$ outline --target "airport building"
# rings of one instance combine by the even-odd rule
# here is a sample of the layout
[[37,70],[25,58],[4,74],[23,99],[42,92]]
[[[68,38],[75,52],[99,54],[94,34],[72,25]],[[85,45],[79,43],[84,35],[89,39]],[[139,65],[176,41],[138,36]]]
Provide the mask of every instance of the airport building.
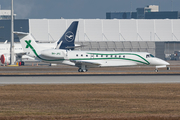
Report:
[[[14,26],[14,31],[28,32],[31,33],[34,38],[39,42],[54,42],[60,39],[60,38],[71,23],[73,21],[79,21],[78,31],[77,32],[75,41],[77,45],[78,44],[85,45],[85,47],[81,48],[82,50],[115,51],[125,51],[144,52],[148,52],[160,58],[168,60],[171,59],[180,59],[174,53],[180,50],[180,19],[121,19],[115,19],[111,20],[103,19],[19,19],[21,20],[15,19]],[[6,40],[10,41],[10,20],[0,20],[0,42],[4,42]],[[15,34],[15,42],[19,42],[18,38]]]
[[159,11],[159,6],[157,5],[149,5],[149,6],[142,8],[138,8],[137,7],[136,12],[107,12],[106,15],[106,19],[180,19],[180,12],[178,11]]
[[[10,20],[11,18],[11,10],[0,10],[0,20]],[[16,14],[14,14],[14,19],[16,16]]]

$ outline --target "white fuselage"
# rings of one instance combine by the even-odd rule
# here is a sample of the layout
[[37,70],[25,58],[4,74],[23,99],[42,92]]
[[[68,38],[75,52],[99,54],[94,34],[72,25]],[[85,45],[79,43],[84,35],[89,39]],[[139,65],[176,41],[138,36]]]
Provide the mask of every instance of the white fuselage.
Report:
[[[5,54],[10,54],[10,44],[8,43],[4,43],[6,44],[0,44],[0,55]],[[22,47],[20,43],[15,43],[14,46],[15,53],[19,53],[23,52],[23,51]]]
[[138,65],[139,66],[144,65],[161,66],[170,64],[165,61],[160,59],[153,56],[149,53],[143,52],[121,52],[97,51],[75,51],[77,50],[72,51],[56,49],[52,50],[52,49],[50,50],[43,50],[39,56],[39,60],[40,59],[45,62],[56,63],[71,65],[76,66],[79,64],[77,63],[83,63],[87,64],[88,67],[101,67],[120,66],[134,66]]
[[[6,54],[10,55],[10,43],[6,43],[4,44],[0,44],[0,56],[4,54]],[[15,43],[14,46],[14,50],[15,54],[22,53],[23,53],[23,51],[22,47],[20,43]],[[22,58],[24,60],[32,60],[35,59],[31,57],[26,55],[23,55]]]

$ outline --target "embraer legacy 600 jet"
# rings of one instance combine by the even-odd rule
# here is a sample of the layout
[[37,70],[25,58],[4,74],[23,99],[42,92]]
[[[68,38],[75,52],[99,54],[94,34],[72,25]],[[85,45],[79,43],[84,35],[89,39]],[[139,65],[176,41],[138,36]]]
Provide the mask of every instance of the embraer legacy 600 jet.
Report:
[[86,72],[89,68],[94,67],[105,67],[134,66],[141,66],[143,65],[156,66],[156,71],[157,73],[159,67],[160,68],[167,67],[167,69],[171,69],[170,68],[166,66],[170,64],[169,63],[163,60],[153,56],[152,54],[145,52],[117,52],[111,51],[113,52],[107,51],[86,51],[74,50],[74,42],[78,25],[78,21],[74,21],[70,26],[63,35],[55,47],[57,49],[43,49],[37,45],[37,44],[33,38],[29,33],[16,33],[19,37],[24,51],[28,52],[30,56],[32,56],[36,57],[44,62],[55,63],[60,64],[64,64],[79,67],[78,71],[81,72]]

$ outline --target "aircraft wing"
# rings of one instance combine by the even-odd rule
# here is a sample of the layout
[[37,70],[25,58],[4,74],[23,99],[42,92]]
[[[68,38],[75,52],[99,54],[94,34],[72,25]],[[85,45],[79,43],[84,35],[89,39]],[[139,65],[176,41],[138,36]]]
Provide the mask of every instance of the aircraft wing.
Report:
[[15,53],[18,58],[19,56],[19,58],[23,56],[24,55],[26,55],[26,52],[22,52],[20,53]]
[[88,67],[97,67],[101,65],[102,64],[100,64],[96,62],[92,62],[79,60],[72,60],[70,61],[75,63],[75,66],[80,67],[82,66],[80,65],[86,65]]

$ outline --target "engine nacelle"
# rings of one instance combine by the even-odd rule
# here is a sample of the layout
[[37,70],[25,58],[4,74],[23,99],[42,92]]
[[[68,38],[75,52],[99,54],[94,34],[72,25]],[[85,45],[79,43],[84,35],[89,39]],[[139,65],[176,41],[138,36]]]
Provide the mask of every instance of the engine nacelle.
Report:
[[41,57],[49,59],[53,59],[51,58],[56,59],[64,59],[65,55],[65,50],[53,49],[49,49],[51,50],[43,50],[41,53]]
[[[8,54],[2,54],[1,57],[1,63],[4,64],[10,64],[10,55]],[[16,57],[14,55],[14,61],[16,61]]]

